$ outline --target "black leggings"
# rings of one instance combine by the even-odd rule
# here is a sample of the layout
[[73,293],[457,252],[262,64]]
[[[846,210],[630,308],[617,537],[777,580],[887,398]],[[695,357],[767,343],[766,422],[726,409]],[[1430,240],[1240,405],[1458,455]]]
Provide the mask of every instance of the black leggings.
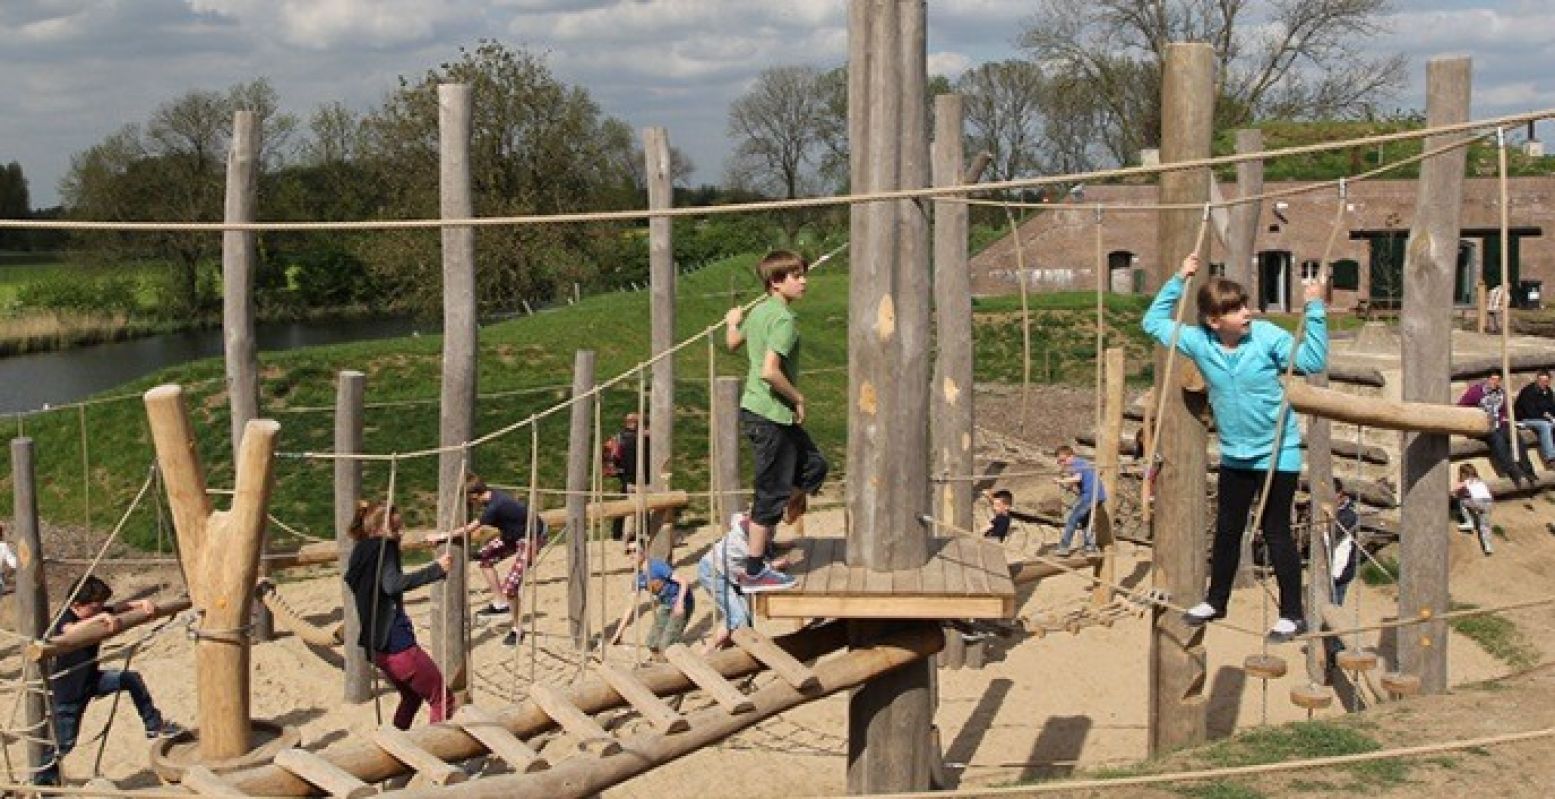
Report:
[[[1221,465],[1218,482],[1218,510],[1211,562],[1211,581],[1206,601],[1220,611],[1226,610],[1239,564],[1241,538],[1249,523],[1254,499],[1262,488],[1266,475],[1266,471],[1229,468]],[[1296,621],[1304,618],[1300,559],[1291,532],[1292,505],[1297,482],[1297,473],[1278,471],[1274,476],[1262,520],[1261,528],[1279,586],[1279,616]]]

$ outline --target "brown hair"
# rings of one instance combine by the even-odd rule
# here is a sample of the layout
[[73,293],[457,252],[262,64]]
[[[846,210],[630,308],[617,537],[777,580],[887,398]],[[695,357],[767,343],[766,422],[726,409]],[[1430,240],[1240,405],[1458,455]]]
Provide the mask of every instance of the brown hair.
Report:
[[1055,457],[1060,458],[1073,455],[1076,453],[1070,445],[1059,445],[1055,450]]
[[82,605],[92,603],[105,603],[112,597],[112,589],[101,579],[93,575],[88,574],[80,578],[72,587],[70,594],[71,598],[70,602],[74,605]]
[[489,490],[487,485],[479,476],[474,473],[467,473],[465,483],[465,489],[467,496],[474,497],[484,493]]
[[1244,288],[1237,282],[1218,277],[1212,277],[1201,286],[1197,294],[1197,308],[1200,324],[1207,325],[1211,319],[1221,317],[1247,305],[1248,296]]
[[804,274],[809,269],[809,264],[801,255],[789,250],[773,250],[766,255],[757,266],[757,272],[765,289],[770,289],[772,285],[785,279],[794,274]]
[[1479,475],[1476,468],[1471,464],[1466,463],[1461,465],[1458,470],[1458,476],[1459,480],[1466,480],[1471,478],[1478,479]]
[[391,515],[396,515],[399,511],[383,501],[358,501],[348,532],[349,536],[354,540],[361,540],[382,534],[391,519]]

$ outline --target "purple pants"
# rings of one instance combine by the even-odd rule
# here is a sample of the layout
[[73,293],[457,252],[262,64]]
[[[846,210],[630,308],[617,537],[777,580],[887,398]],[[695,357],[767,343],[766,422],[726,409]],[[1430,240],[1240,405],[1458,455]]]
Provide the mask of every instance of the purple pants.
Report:
[[399,691],[401,699],[394,715],[393,723],[396,728],[403,730],[409,729],[423,701],[430,703],[431,723],[443,722],[451,713],[455,704],[452,694],[446,688],[438,667],[424,649],[416,644],[407,649],[393,654],[378,653],[374,658],[375,663],[392,685]]

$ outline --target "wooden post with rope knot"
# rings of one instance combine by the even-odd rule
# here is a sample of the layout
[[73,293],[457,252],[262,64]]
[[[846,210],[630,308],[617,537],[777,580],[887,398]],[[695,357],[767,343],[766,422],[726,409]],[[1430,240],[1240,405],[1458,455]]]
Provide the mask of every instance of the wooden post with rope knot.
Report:
[[249,639],[247,627],[259,565],[266,515],[272,483],[273,457],[280,425],[272,420],[252,420],[246,424],[237,456],[233,501],[229,511],[215,511],[206,490],[206,477],[180,385],[162,385],[145,392],[144,398],[157,458],[164,477],[189,594],[201,618],[196,630],[196,670],[200,758],[209,762],[237,757],[250,751]]

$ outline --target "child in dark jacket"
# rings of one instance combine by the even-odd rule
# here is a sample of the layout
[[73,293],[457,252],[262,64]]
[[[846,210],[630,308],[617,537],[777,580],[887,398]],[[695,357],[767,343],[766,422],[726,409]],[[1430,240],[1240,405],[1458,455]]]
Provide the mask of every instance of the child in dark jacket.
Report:
[[[404,574],[400,546],[403,524],[398,510],[379,502],[360,502],[349,532],[355,543],[344,579],[352,590],[361,630],[358,642],[402,697],[392,720],[396,729],[409,729],[422,702],[429,702],[432,723],[445,720],[453,710],[454,699],[433,659],[416,642],[414,629],[404,609],[404,592],[444,579],[451,564],[451,553],[443,552],[434,562],[410,574]],[[447,536],[432,536],[432,543],[446,540]]]

